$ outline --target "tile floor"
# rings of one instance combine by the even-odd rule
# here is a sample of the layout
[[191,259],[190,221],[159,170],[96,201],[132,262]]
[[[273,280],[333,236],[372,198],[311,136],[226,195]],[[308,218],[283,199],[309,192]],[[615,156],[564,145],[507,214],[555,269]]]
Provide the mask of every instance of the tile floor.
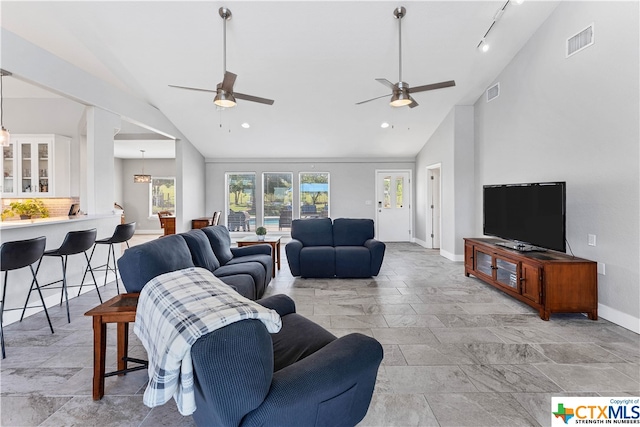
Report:
[[[551,423],[551,396],[640,395],[640,336],[602,319],[594,322],[581,315],[553,315],[548,322],[540,320],[535,311],[475,279],[464,277],[462,264],[448,261],[436,252],[413,244],[397,243],[388,245],[384,264],[378,278],[356,280],[317,280],[292,278],[285,263],[269,287],[267,294],[287,293],[296,301],[298,311],[340,336],[357,331],[375,337],[383,344],[385,355],[370,408],[361,426],[545,426]],[[151,410],[141,403],[146,380],[146,370],[106,379],[105,398],[95,403],[91,397],[92,371],[92,320],[82,314],[99,303],[94,291],[71,300],[72,320],[68,325],[63,307],[51,309],[56,334],[50,334],[42,312],[6,328],[7,358],[1,362],[1,426],[193,426],[192,418],[179,415],[173,401]],[[109,328],[107,365],[115,366],[115,329]],[[132,334],[130,352],[133,357],[146,357],[146,353]],[[100,290],[107,298],[115,295],[114,283]],[[133,241],[142,242],[156,236],[136,236]]]

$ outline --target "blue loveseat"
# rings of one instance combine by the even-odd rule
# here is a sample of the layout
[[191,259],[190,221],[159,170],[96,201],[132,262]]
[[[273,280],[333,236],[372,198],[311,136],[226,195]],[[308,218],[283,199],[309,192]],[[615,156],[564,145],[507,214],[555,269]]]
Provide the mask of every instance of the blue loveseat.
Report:
[[386,247],[384,243],[374,239],[374,224],[372,219],[361,219],[339,218],[332,221],[329,217],[317,219],[301,219],[292,221],[291,240],[285,247],[287,257],[292,275],[310,278],[338,277],[343,278],[361,278],[375,276],[379,273],[383,260]]

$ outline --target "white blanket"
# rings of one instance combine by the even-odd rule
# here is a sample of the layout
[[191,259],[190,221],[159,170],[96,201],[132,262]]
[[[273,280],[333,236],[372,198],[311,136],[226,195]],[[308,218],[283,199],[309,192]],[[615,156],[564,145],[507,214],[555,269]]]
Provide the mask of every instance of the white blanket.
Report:
[[150,380],[143,397],[144,404],[150,407],[162,405],[173,396],[182,415],[190,415],[196,410],[191,355],[191,346],[201,336],[232,323],[246,319],[257,319],[262,321],[269,332],[274,333],[281,329],[281,317],[274,311],[266,308],[242,296],[205,269],[193,267],[161,275],[149,281],[141,291],[137,308],[134,330],[147,351],[149,360],[148,372]]

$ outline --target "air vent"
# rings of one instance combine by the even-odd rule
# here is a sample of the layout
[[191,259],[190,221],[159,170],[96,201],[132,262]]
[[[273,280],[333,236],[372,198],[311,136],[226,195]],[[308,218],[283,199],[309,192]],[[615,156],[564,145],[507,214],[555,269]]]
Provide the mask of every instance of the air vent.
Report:
[[488,88],[486,92],[486,96],[487,102],[488,102],[498,97],[500,93],[500,85],[501,84],[497,83],[496,84]]
[[567,48],[566,50],[567,54],[566,56],[567,58],[580,51],[590,46],[594,43],[594,25],[593,23],[580,32],[571,37],[567,39]]

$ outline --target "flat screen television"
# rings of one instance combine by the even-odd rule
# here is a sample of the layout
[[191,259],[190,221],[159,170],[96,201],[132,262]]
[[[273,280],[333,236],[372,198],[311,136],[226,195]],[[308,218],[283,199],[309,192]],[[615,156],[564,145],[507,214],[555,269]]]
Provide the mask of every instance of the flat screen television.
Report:
[[514,241],[516,244],[508,246],[515,249],[526,250],[548,249],[566,252],[566,182],[548,182],[540,183],[497,185],[483,185],[483,234]]

